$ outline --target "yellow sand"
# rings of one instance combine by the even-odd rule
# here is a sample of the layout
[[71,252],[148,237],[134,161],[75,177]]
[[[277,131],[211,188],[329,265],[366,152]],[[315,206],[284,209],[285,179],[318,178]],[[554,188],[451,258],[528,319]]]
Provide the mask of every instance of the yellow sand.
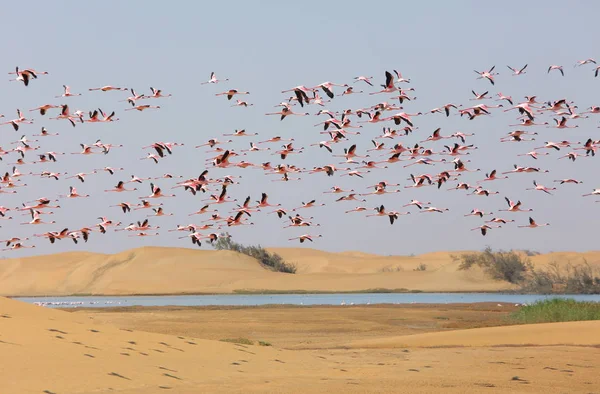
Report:
[[[332,253],[306,248],[275,248],[271,250],[282,255],[286,261],[297,265],[299,271],[293,275],[273,272],[262,267],[253,259],[233,252],[156,247],[143,247],[112,255],[78,252],[2,260],[0,267],[0,295],[17,296],[91,294],[117,295],[137,294],[222,293],[263,290],[280,291],[361,291],[378,288],[430,291],[496,291],[510,289],[510,283],[489,279],[477,267],[467,271],[458,270],[458,263],[453,261],[449,252],[430,253],[416,256],[382,256],[357,252]],[[600,252],[576,253],[565,252],[532,257],[534,265],[545,266],[554,261],[580,263],[585,259],[592,264],[600,265]],[[426,271],[415,271],[422,264],[426,265]]]
[[[0,298],[0,393],[17,394],[41,393],[72,394],[94,393],[153,394],[169,392],[186,394],[197,393],[385,393],[396,392],[419,393],[443,392],[448,393],[556,393],[595,392],[600,368],[600,349],[596,347],[550,346],[570,338],[580,344],[599,344],[597,322],[567,323],[534,326],[500,327],[416,335],[396,338],[391,343],[369,340],[363,347],[355,339],[360,333],[348,335],[350,349],[285,350],[274,347],[234,344],[211,340],[131,330],[96,321],[93,314],[73,313],[47,309]],[[487,347],[498,342],[493,338],[501,338],[505,345],[518,345],[534,341],[537,347]],[[457,343],[466,348],[420,348],[429,344],[436,346]],[[290,324],[282,321],[274,330]],[[405,342],[407,346],[399,350],[396,345]]]
[[511,346],[546,345],[600,345],[600,321],[585,322],[553,323],[482,328],[465,330],[458,330],[441,333],[428,333],[413,335],[351,342],[348,346],[359,348],[398,348],[415,347],[498,346],[507,345]]

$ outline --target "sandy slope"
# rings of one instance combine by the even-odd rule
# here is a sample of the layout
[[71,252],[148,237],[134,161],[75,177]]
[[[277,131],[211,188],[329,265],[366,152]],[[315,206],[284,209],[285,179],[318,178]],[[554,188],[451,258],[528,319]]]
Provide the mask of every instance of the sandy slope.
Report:
[[[327,392],[366,393],[408,392],[413,393],[554,393],[595,392],[600,366],[600,349],[592,347],[547,346],[527,347],[511,347],[419,348],[424,343],[448,343],[451,332],[437,333],[408,348],[395,348],[400,339],[388,345],[380,343],[373,349],[353,344],[351,349],[284,350],[273,347],[238,345],[211,340],[131,330],[97,322],[92,316],[47,309],[0,298],[0,393],[78,394],[89,393],[153,394],[171,392],[184,394],[199,393],[323,393]],[[523,326],[523,338],[510,327],[455,332],[465,346],[477,345],[484,338],[499,336],[510,338],[516,344],[528,342],[533,334],[530,327]],[[550,326],[540,325],[537,332],[544,332],[546,327],[555,335],[564,337],[576,333],[580,342],[597,334],[597,325],[591,332],[588,324],[564,323]],[[284,321],[272,328],[277,330],[291,323]],[[425,333],[408,337],[423,337]],[[538,346],[547,342],[540,339]]]
[[537,324],[482,328],[465,330],[458,330],[441,333],[429,333],[351,342],[348,346],[356,348],[395,348],[418,347],[450,347],[501,346],[505,345],[516,346],[526,346],[533,345],[537,346],[554,345],[600,346],[600,321],[585,321],[579,322]]
[[221,342],[123,330],[107,325],[95,324],[89,319],[65,312],[47,309],[0,298],[0,347],[2,356],[0,360],[0,393],[73,393],[108,392],[118,388],[117,392],[138,393],[152,393],[174,387],[176,393],[193,392],[201,387],[221,387],[223,391],[234,390],[227,381],[230,375],[243,375],[247,380],[249,389],[256,385],[262,385],[266,379],[279,379],[288,376],[293,369],[295,375],[289,381],[300,380],[311,386],[306,375],[333,368],[311,354],[299,353],[294,354],[268,347],[244,346]]
[[[479,270],[460,271],[448,252],[431,253],[417,256],[382,256],[358,252],[331,253],[307,248],[276,248],[271,250],[280,254],[288,261],[297,265],[298,273],[294,275],[272,272],[261,267],[251,258],[231,252],[155,247],[144,247],[112,255],[78,252],[4,260],[0,266],[0,295],[47,295],[102,294],[110,295],[129,294],[228,293],[238,290],[309,291],[360,291],[377,288],[431,291],[495,291],[511,288],[508,283],[489,279]],[[600,251],[582,254],[565,252],[532,257],[534,265],[545,266],[554,261],[580,263],[585,259],[592,264],[600,264]],[[415,271],[422,263],[428,268],[424,271]]]

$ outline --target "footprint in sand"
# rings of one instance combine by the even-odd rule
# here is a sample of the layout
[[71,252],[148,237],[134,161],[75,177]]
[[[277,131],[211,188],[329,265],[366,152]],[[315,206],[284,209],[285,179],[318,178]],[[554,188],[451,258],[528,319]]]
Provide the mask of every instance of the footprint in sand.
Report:
[[131,380],[131,379],[115,372],[111,372],[107,374],[110,376],[113,376],[121,378],[127,380]]
[[44,390],[43,393],[46,394],[58,394],[49,390]]
[[182,380],[182,379],[174,375],[172,375],[167,373],[163,373],[163,377],[164,376],[178,380]]
[[5,314],[1,314],[3,315],[0,315],[0,317],[5,318],[11,318],[11,316]]
[[177,370],[173,370],[165,367],[160,366],[159,368],[158,366],[159,369],[164,370],[171,372],[177,373]]
[[99,333],[100,331],[93,329],[88,330],[93,333]]
[[94,358],[96,357],[90,354],[84,354],[84,356],[92,358]]
[[47,330],[50,332],[55,332],[66,335],[68,334],[67,332],[52,328]]

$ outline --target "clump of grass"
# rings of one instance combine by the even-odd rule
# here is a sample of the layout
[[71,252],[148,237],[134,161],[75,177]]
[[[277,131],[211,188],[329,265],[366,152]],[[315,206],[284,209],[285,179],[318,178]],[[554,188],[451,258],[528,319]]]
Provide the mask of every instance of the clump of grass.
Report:
[[522,282],[525,278],[526,272],[531,270],[532,265],[528,257],[523,256],[514,251],[493,251],[488,245],[483,252],[467,253],[456,256],[451,256],[454,261],[460,261],[459,269],[463,270],[467,270],[475,265],[484,269],[488,275],[495,279],[504,280],[514,284]]
[[403,268],[400,266],[386,266],[379,269],[379,272],[385,273],[388,272],[398,272],[403,271]]
[[414,270],[415,271],[426,271],[427,269],[427,265],[423,263],[419,264]]
[[576,301],[573,299],[552,298],[536,302],[530,305],[524,306],[510,316],[515,321],[521,323],[536,323],[559,322],[577,321],[600,320],[600,303],[596,302],[588,302]]
[[258,345],[261,346],[272,346],[272,344],[268,342],[264,341],[258,341]]
[[254,345],[254,342],[247,338],[243,338],[239,337],[241,338],[228,338],[222,339],[219,341],[237,344],[248,345]]
[[228,250],[238,252],[254,258],[260,262],[264,266],[274,271],[293,274],[296,273],[297,268],[295,264],[288,263],[278,254],[269,252],[259,245],[253,246],[246,246],[232,241],[230,237],[222,237],[213,243],[213,247],[218,250]]

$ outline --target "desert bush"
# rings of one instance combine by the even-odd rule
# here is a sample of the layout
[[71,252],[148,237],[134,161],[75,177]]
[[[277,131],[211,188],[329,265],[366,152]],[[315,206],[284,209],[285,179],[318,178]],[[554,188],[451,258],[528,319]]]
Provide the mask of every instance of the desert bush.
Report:
[[459,270],[467,270],[475,265],[483,268],[488,275],[495,279],[505,280],[511,283],[521,283],[525,278],[525,273],[531,270],[531,263],[529,259],[514,251],[493,251],[488,245],[483,252],[466,253],[456,256],[451,256],[454,261],[460,261]]
[[547,293],[584,294],[600,294],[600,270],[590,265],[585,261],[581,264],[573,264],[570,262],[561,267],[557,262],[552,262],[544,269],[532,270],[527,276],[527,280],[522,283],[522,290],[526,292]]
[[398,272],[403,271],[403,268],[400,266],[386,266],[379,269],[379,272],[385,273],[390,272]]
[[415,271],[426,271],[427,269],[427,265],[423,263],[419,264],[414,270]]
[[596,320],[600,320],[600,303],[596,302],[584,302],[567,299],[554,298],[536,302],[522,307],[511,315],[511,319],[520,323],[535,323],[558,322],[575,321]]
[[228,250],[238,252],[254,258],[260,262],[264,266],[274,271],[293,274],[296,273],[297,268],[295,264],[285,262],[283,258],[278,254],[269,252],[259,245],[253,246],[245,246],[231,240],[231,237],[222,237],[213,242],[213,247],[218,250]]

